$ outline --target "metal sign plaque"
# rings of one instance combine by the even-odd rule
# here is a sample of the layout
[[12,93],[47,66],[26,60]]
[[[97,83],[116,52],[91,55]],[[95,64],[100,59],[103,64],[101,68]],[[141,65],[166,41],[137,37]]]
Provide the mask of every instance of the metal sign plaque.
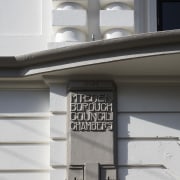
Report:
[[78,92],[71,92],[70,99],[70,115],[71,127],[72,131],[104,131],[108,130],[109,131],[113,130],[113,115],[114,117],[113,108],[113,93],[111,92],[105,91],[97,92],[99,91],[84,92],[80,91]]

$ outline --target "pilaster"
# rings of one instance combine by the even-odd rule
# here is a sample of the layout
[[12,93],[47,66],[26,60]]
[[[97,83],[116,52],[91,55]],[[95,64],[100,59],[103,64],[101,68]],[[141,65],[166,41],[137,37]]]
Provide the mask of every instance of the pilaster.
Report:
[[64,82],[60,81],[58,77],[45,77],[45,82],[48,84],[50,92],[50,114],[51,112],[50,119],[50,137],[51,141],[50,146],[50,164],[51,168],[50,175],[50,180],[57,180],[61,179],[62,180],[66,180],[67,178],[67,170],[66,172],[67,166],[67,101],[66,82]]

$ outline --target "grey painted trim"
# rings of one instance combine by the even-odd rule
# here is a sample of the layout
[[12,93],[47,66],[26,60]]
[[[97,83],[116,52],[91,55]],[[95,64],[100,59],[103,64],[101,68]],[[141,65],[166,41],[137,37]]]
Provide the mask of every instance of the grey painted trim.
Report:
[[134,7],[135,5],[134,12],[135,28],[135,33],[143,33],[147,32],[147,13],[146,13],[147,11],[146,0],[134,0]]
[[134,19],[135,17],[135,32],[138,33],[155,32],[157,31],[157,13],[156,0],[134,0],[135,8],[135,14]]
[[[76,64],[77,67],[81,61],[80,66],[87,65],[89,64],[85,61],[96,60],[98,56],[109,57],[113,57],[113,55],[120,56],[131,54],[132,58],[137,52],[152,51],[148,56],[153,56],[153,54],[157,54],[157,49],[164,47],[164,51],[168,51],[168,48],[172,50],[172,46],[176,46],[176,49],[179,53],[180,49],[179,45],[180,43],[180,30],[174,30],[170,31],[165,31],[150,33],[141,34],[114,39],[96,41],[73,46],[66,47],[50,50],[29,54],[20,56],[8,57],[0,57],[0,77],[22,77],[35,74],[48,72],[50,71],[61,70],[69,68],[73,68],[73,66],[69,66],[69,64]],[[48,68],[56,65],[56,69],[50,69]],[[105,63],[109,60],[105,59],[102,63]],[[25,73],[30,70],[33,73]],[[129,59],[127,56],[124,60]],[[96,64],[93,61],[92,64]],[[38,71],[39,68],[42,71]]]
[[156,5],[157,0],[147,0],[147,6],[148,8],[147,15],[148,27],[147,25],[148,32],[153,32],[157,31],[157,3]]

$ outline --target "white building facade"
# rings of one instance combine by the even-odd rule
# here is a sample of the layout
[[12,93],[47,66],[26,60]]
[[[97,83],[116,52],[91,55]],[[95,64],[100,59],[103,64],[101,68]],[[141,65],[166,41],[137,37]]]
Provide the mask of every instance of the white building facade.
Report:
[[[165,12],[165,3],[170,1],[142,0],[79,0],[74,1],[52,0],[0,0],[1,8],[0,23],[2,27],[0,31],[0,131],[0,179],[8,180],[101,180],[177,180],[180,176],[180,169],[178,165],[180,158],[179,144],[180,130],[180,73],[179,68],[180,46],[180,30],[157,32],[166,28],[161,12]],[[173,1],[178,6],[179,1]],[[156,10],[161,7],[161,11]]]
[[91,1],[85,0],[76,0],[72,1],[62,0],[34,0],[27,2],[23,0],[7,1],[1,0],[2,7],[0,23],[2,26],[0,33],[1,43],[1,49],[0,54],[3,56],[18,55],[66,46],[69,45],[83,43],[98,40],[114,38],[132,35],[134,34],[141,33],[152,32],[157,31],[156,21],[156,0],[147,1],[137,0],[95,0]]

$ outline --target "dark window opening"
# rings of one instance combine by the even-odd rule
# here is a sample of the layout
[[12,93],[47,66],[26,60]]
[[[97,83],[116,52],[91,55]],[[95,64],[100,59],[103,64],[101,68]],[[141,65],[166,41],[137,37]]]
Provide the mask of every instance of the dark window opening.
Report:
[[169,30],[176,29],[180,29],[180,0],[157,0],[157,29],[158,31]]

